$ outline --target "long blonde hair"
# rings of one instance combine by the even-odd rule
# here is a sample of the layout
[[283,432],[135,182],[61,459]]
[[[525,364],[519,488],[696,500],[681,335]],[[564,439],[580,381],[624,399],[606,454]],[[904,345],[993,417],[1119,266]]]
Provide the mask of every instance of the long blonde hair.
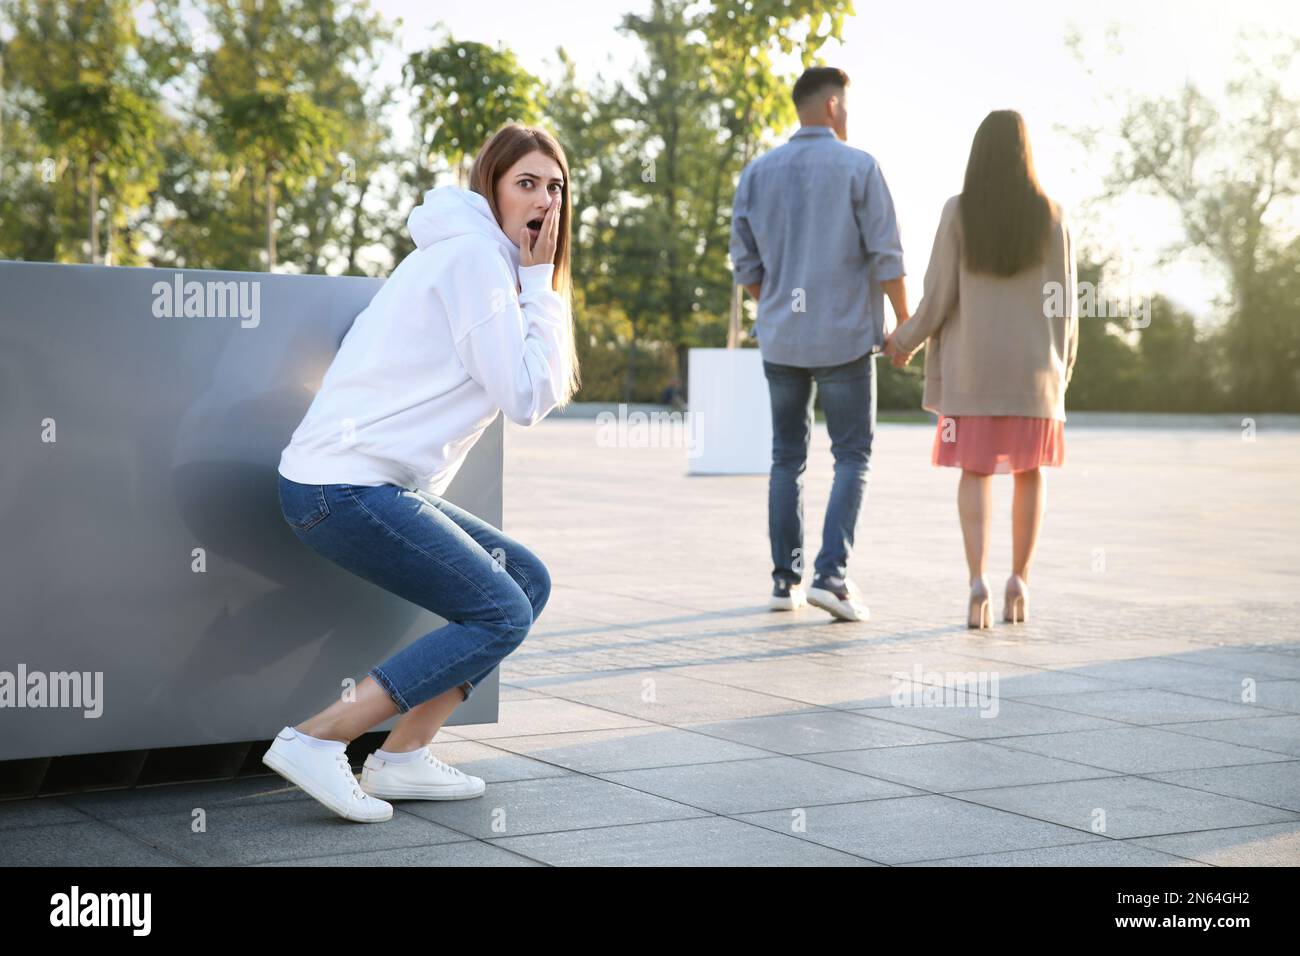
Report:
[[501,177],[523,157],[535,151],[540,151],[558,164],[562,172],[562,198],[552,281],[553,289],[564,299],[569,317],[567,340],[568,364],[571,373],[561,392],[558,407],[562,408],[568,404],[580,385],[572,302],[572,287],[570,261],[572,209],[571,186],[568,163],[562,147],[550,133],[540,128],[510,123],[503,126],[484,143],[474,159],[469,176],[469,189],[483,195],[499,224],[501,218],[496,202],[496,186]]

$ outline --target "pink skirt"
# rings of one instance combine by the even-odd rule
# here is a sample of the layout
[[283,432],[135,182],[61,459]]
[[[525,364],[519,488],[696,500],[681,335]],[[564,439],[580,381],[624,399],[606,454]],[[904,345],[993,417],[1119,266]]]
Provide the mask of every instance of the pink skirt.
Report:
[[939,417],[932,453],[932,465],[957,467],[980,474],[1013,473],[1045,466],[1060,466],[1064,460],[1065,447],[1062,420],[1016,416],[972,416]]

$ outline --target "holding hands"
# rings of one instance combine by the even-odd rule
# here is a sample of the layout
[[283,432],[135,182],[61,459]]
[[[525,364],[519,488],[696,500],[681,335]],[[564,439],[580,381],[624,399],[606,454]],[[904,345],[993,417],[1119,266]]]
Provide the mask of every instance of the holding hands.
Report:
[[897,327],[894,332],[890,333],[886,338],[883,348],[885,354],[891,358],[891,364],[896,368],[901,368],[906,366],[914,353],[903,352],[896,342],[895,338],[897,331]]

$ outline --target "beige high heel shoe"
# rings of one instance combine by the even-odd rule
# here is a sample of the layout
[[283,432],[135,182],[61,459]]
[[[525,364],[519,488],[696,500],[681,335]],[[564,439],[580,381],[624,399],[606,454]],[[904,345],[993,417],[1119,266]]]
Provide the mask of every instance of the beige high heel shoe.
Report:
[[1027,621],[1027,605],[1028,589],[1027,584],[1019,575],[1012,574],[1007,581],[1005,592],[1003,622],[1018,623],[1023,623]]
[[987,584],[983,578],[972,579],[968,611],[968,628],[991,628],[991,610]]

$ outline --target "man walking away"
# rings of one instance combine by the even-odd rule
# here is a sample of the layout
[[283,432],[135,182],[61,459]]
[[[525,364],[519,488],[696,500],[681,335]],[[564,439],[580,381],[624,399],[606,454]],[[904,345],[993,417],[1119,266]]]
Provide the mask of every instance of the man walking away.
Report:
[[[775,610],[794,610],[809,602],[844,620],[868,620],[869,610],[847,572],[859,510],[866,490],[876,413],[875,356],[885,341],[883,295],[888,295],[898,323],[908,319],[902,251],[892,199],[875,158],[846,144],[848,75],[835,67],[813,67],[804,72],[791,91],[801,125],[788,141],[748,164],[740,176],[734,201],[730,251],[735,279],[758,300],[756,330],[771,398],[773,454],[769,486],[769,521],[774,585],[769,605]],[[817,393],[820,397],[834,456],[834,477],[811,587],[803,592],[803,479]]]

